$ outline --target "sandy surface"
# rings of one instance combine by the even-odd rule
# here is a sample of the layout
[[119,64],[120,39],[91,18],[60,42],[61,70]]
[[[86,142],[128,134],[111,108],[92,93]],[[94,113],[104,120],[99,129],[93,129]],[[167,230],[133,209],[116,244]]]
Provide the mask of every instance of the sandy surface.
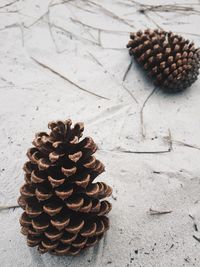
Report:
[[[157,24],[166,29],[180,32],[200,45],[199,29],[200,19],[198,11],[156,12],[148,12],[146,16],[136,11],[142,7],[130,0],[52,1],[26,0],[16,1],[0,0],[0,119],[1,123],[0,140],[0,205],[15,204],[19,193],[19,188],[23,183],[22,166],[25,160],[25,154],[36,132],[46,130],[48,120],[71,118],[74,122],[85,121],[85,134],[92,136],[99,146],[98,157],[106,164],[106,172],[98,179],[105,181],[113,187],[113,209],[110,214],[111,228],[100,244],[77,257],[58,257],[47,255],[39,255],[36,249],[28,248],[24,238],[20,233],[18,220],[22,211],[20,209],[0,211],[0,267],[22,266],[29,267],[59,267],[63,266],[78,267],[88,266],[95,267],[105,266],[114,267],[163,267],[200,266],[200,243],[193,236],[200,237],[200,201],[200,113],[199,109],[200,97],[200,80],[185,92],[174,96],[165,95],[157,89],[143,108],[143,128],[141,124],[140,113],[145,101],[154,88],[134,62],[124,82],[122,80],[131,59],[125,46],[129,38],[129,32],[148,27],[155,28]],[[177,3],[200,11],[199,2],[192,1],[193,5],[187,1],[181,0]],[[150,215],[149,209],[160,211],[171,211],[171,213],[160,215]],[[163,4],[174,4],[174,1],[151,1],[154,5]],[[125,153],[122,151],[137,152],[159,152],[157,153]],[[144,4],[149,1],[139,1]]]

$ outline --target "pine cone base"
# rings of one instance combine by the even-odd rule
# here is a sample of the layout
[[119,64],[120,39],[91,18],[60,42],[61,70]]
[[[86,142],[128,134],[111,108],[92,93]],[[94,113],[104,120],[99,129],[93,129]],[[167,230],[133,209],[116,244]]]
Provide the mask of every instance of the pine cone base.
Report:
[[84,129],[83,123],[76,123],[73,128],[71,120],[53,122],[49,123],[50,133],[43,132],[37,133],[33,142],[34,147],[30,148],[27,153],[29,160],[24,164],[25,178],[25,183],[20,190],[21,195],[18,200],[19,204],[24,211],[20,219],[21,231],[27,238],[27,244],[32,247],[37,246],[39,251],[42,253],[48,252],[55,255],[75,255],[84,249],[95,245],[109,228],[109,219],[105,216],[111,209],[111,204],[106,200],[101,200],[111,195],[112,191],[111,187],[102,182],[93,182],[96,177],[104,171],[104,165],[98,160],[93,155],[98,148],[90,136],[80,140]]
[[155,84],[161,86],[165,91],[172,92],[176,92],[181,91],[192,85],[197,79],[199,73],[200,61],[200,49],[195,48],[193,43],[188,40],[186,40],[181,36],[174,33],[156,29],[157,30],[150,30],[148,29],[144,31],[139,31],[135,33],[131,33],[130,36],[131,39],[127,45],[127,48],[129,48],[129,52],[143,68],[151,78]]

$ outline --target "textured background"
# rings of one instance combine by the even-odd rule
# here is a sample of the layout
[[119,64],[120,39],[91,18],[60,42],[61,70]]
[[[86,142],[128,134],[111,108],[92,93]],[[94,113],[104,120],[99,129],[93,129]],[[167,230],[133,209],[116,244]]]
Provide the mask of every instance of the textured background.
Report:
[[[86,251],[78,257],[58,257],[47,255],[39,255],[36,249],[27,248],[25,239],[20,233],[18,220],[21,212],[19,208],[0,211],[0,267],[22,266],[29,267],[93,266],[126,267],[165,267],[200,266],[200,242],[193,237],[200,238],[200,200],[200,113],[199,109],[200,97],[200,80],[185,92],[175,95],[167,95],[157,89],[147,100],[154,88],[134,62],[124,82],[123,77],[131,60],[125,47],[129,37],[129,32],[148,27],[160,27],[180,33],[195,41],[196,45],[200,45],[200,1],[195,0],[191,1],[145,1],[121,0],[71,0],[66,1],[30,0],[0,0],[0,163],[0,205],[14,205],[19,194],[19,188],[23,183],[22,166],[25,160],[25,154],[36,132],[46,130],[48,121],[56,119],[65,119],[70,118],[74,121],[85,121],[85,134],[92,136],[99,146],[98,157],[105,163],[107,171],[98,179],[106,181],[114,190],[112,199],[113,209],[110,214],[111,228],[99,245]],[[158,215],[150,214],[149,209],[160,211],[172,211],[168,214]],[[143,125],[141,121],[141,111],[143,111]],[[141,13],[141,9],[147,10]]]

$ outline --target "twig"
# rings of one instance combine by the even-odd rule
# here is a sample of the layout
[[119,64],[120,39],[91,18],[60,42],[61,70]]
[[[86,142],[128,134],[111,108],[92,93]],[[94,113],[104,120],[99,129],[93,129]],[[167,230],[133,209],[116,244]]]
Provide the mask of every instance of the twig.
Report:
[[144,102],[140,111],[140,115],[141,129],[141,133],[143,138],[145,138],[146,134],[145,134],[144,119],[144,110],[145,106],[151,97],[155,92],[157,89],[157,87],[154,87],[154,88],[150,94],[148,96]]
[[135,27],[135,26],[131,24],[124,19],[119,16],[113,12],[107,9],[101,5],[94,2],[90,0],[87,0],[88,2],[100,8],[101,9],[107,14],[111,17],[119,21],[120,21],[125,24],[129,26],[130,27],[136,28]]
[[105,72],[113,79],[114,79],[117,84],[123,87],[131,97],[134,101],[134,102],[138,103],[137,99],[135,97],[123,83],[122,81],[122,83],[117,81],[115,76],[108,71],[103,65],[94,55],[89,52],[88,53],[99,66],[104,69]]
[[42,66],[42,67],[47,69],[61,78],[73,85],[79,89],[90,94],[99,98],[106,99],[106,100],[110,100],[109,98],[99,95],[88,90],[80,86],[74,82],[70,80],[70,79],[63,75],[58,72],[47,65],[39,61],[33,57],[30,58],[39,65]]
[[21,206],[17,205],[7,205],[3,206],[5,205],[0,205],[0,211],[3,210],[5,210],[13,208],[18,208]]
[[20,0],[15,0],[15,1],[8,3],[3,6],[0,6],[0,9],[10,6],[19,1]]
[[170,210],[166,211],[162,211],[154,210],[150,208],[149,211],[150,215],[158,215],[167,214],[173,212]]
[[131,61],[128,66],[124,74],[122,81],[124,82],[128,74],[133,63],[133,59],[131,59]]

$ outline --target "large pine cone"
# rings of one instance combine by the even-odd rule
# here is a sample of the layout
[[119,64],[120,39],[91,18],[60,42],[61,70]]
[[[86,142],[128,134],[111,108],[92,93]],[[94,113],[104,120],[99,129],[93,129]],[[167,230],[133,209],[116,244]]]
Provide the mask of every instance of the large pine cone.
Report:
[[183,90],[188,87],[196,80],[199,73],[198,71],[200,66],[200,49],[195,49],[194,44],[179,35],[164,31],[160,30],[150,30],[148,29],[144,31],[139,31],[135,33],[131,33],[130,36],[131,39],[127,45],[127,48],[129,48],[129,53],[135,57],[137,61],[141,64],[148,74],[153,80],[156,85],[159,85],[170,92],[177,92]]
[[27,153],[29,161],[24,164],[25,178],[25,183],[20,190],[21,195],[18,200],[19,205],[25,210],[20,218],[21,232],[27,236],[27,242],[29,246],[38,246],[40,253],[50,252],[57,255],[74,255],[80,252],[84,248],[92,246],[98,241],[109,228],[109,219],[105,216],[111,209],[111,205],[107,200],[99,201],[102,199],[111,195],[112,190],[109,186],[102,182],[93,183],[95,178],[104,171],[104,165],[92,155],[97,150],[97,146],[90,136],[80,140],[84,128],[83,123],[77,123],[71,128],[71,120],[52,122],[47,126],[52,130],[48,135],[46,132],[41,132],[36,135],[33,143],[34,147],[30,148]]

